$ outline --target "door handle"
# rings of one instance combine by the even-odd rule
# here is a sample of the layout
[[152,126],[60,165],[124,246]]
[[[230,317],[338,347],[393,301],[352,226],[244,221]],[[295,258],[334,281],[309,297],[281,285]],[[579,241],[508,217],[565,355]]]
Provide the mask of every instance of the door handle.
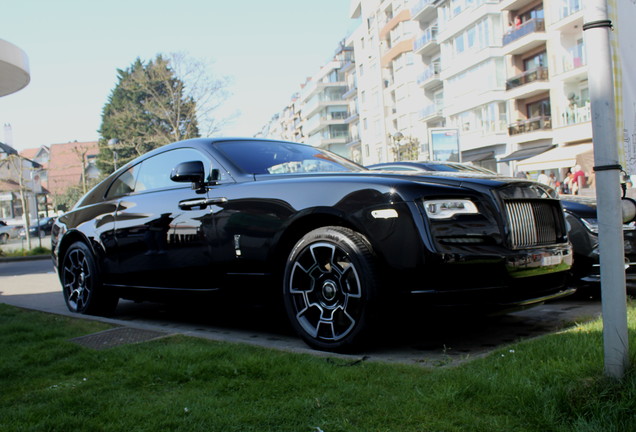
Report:
[[227,202],[227,198],[221,197],[215,198],[205,198],[186,200],[179,202],[180,209],[185,210],[191,210],[195,208],[203,209],[210,205],[223,203]]

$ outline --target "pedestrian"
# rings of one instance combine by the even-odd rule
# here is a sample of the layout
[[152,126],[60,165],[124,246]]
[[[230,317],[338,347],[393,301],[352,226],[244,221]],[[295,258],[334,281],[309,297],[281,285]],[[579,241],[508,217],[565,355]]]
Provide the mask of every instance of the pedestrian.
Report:
[[545,170],[541,170],[541,171],[537,179],[540,183],[542,183],[546,185],[549,185],[550,181],[550,178],[546,175]]
[[566,194],[570,194],[572,191],[572,172],[569,168],[562,182],[562,193]]
[[573,169],[574,169],[574,173],[572,175],[572,194],[578,194],[580,190],[586,186],[586,178],[585,174],[580,165],[576,165]]

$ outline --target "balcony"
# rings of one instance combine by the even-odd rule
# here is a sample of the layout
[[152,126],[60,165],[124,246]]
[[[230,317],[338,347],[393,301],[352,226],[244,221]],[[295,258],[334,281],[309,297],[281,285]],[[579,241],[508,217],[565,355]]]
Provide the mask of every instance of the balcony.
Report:
[[411,12],[412,20],[417,21],[428,21],[435,17],[436,13],[436,8],[434,5],[435,0],[420,0],[415,6],[411,8]]
[[417,54],[429,54],[435,51],[438,47],[437,39],[438,31],[438,26],[431,26],[424,30],[421,36],[416,39],[413,44],[413,51]]
[[440,62],[433,62],[423,73],[418,76],[417,81],[418,85],[425,89],[435,87],[441,84],[440,74],[441,70],[441,66]]
[[355,85],[353,86],[348,88],[346,92],[342,95],[343,99],[350,99],[357,95],[357,85]]
[[510,90],[517,87],[530,83],[537,81],[548,81],[548,68],[544,67],[539,67],[534,69],[527,71],[510,79],[506,83],[506,90]]
[[[576,56],[570,56],[563,58],[563,74],[570,74],[574,71],[583,67],[586,66],[586,61],[584,57]],[[581,72],[586,73],[585,70]]]
[[589,102],[582,106],[571,106],[566,108],[565,112],[562,112],[558,127],[553,129],[554,142],[575,142],[588,141],[592,139],[591,111]]
[[547,36],[545,32],[545,20],[540,18],[535,18],[527,21],[517,28],[506,33],[503,37],[502,42],[504,55],[515,55],[520,54],[545,43],[547,39]]
[[512,99],[525,99],[550,90],[548,67],[538,67],[511,78],[506,81],[507,98]]
[[508,126],[508,132],[509,136],[524,134],[544,130],[548,130],[552,129],[552,122],[550,116],[541,116],[535,117],[525,120],[521,120]]
[[579,107],[577,106],[567,108],[565,112],[562,115],[562,125],[567,126],[587,122],[591,120],[591,114],[590,105],[588,101],[585,105]]
[[357,112],[353,112],[343,121],[347,124],[355,123],[355,122],[359,120],[359,113]]
[[340,124],[345,124],[350,115],[348,112],[343,111],[341,112],[336,112],[326,113],[319,116],[315,116],[311,119],[309,119],[306,125],[307,131],[310,135],[315,133],[320,130],[324,129],[331,125]]
[[436,120],[443,117],[443,103],[439,102],[434,102],[425,108],[420,111],[420,121],[429,121]]
[[501,10],[514,11],[521,9],[525,6],[526,6],[533,2],[533,0],[501,0],[500,5]]

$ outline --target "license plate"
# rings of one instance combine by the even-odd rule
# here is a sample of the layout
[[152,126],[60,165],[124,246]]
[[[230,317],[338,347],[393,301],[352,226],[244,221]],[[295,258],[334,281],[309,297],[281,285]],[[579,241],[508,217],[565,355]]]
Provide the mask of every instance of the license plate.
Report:
[[548,255],[550,256],[546,256],[542,257],[542,265],[545,266],[553,266],[561,264],[563,257],[560,255]]

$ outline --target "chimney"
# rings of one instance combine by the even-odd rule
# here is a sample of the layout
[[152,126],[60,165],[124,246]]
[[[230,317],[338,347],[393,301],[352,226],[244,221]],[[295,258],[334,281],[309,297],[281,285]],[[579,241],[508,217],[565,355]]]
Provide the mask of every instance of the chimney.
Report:
[[13,140],[12,129],[11,124],[5,122],[4,127],[4,143],[12,147],[13,147]]

